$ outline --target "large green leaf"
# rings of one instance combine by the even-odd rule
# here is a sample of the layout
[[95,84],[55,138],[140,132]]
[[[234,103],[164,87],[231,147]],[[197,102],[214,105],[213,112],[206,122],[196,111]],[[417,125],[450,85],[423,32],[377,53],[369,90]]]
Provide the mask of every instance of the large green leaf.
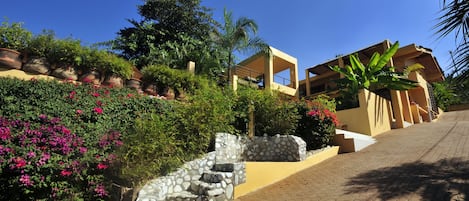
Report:
[[397,40],[390,48],[386,50],[380,58],[376,66],[376,67],[383,68],[389,62],[392,57],[397,51],[399,47],[399,43]]

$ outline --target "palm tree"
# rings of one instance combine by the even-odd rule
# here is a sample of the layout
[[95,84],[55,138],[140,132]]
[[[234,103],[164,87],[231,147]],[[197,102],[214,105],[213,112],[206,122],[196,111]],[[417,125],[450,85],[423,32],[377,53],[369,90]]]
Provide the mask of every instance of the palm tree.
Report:
[[457,43],[457,47],[454,53],[453,67],[453,71],[463,80],[469,77],[469,10],[469,1],[465,0],[455,0],[449,1],[443,0],[443,7],[441,11],[442,15],[438,18],[439,22],[435,25],[436,33],[440,35],[439,38],[445,37],[454,32],[455,34],[455,42]]
[[241,17],[235,20],[233,19],[232,12],[225,9],[224,12],[224,23],[221,27],[220,30],[215,32],[212,38],[219,47],[227,52],[227,60],[226,64],[228,69],[234,66],[234,52],[244,52],[252,50],[257,51],[261,51],[266,53],[270,52],[268,46],[263,40],[256,36],[258,27],[255,21],[251,19],[245,17]]

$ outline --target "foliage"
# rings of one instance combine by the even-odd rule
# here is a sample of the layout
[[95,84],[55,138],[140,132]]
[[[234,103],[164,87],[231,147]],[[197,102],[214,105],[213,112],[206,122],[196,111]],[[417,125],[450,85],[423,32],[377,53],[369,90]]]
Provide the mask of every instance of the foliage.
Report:
[[29,56],[44,57],[48,57],[51,51],[52,46],[50,45],[54,42],[55,38],[55,34],[54,32],[49,30],[49,31],[44,30],[41,34],[34,35],[30,41],[25,51]]
[[160,91],[168,87],[175,89],[179,93],[183,91],[191,94],[195,93],[196,89],[208,88],[208,80],[200,76],[196,76],[187,71],[180,70],[176,69],[172,69],[166,66],[162,65],[150,65],[152,66],[147,66],[142,69],[143,81],[149,83],[155,83]]
[[[77,85],[70,83],[60,83],[52,81],[43,81],[39,80],[23,81],[15,79],[5,78],[0,78],[0,116],[10,119],[14,119],[27,122],[34,122],[39,114],[43,114],[49,117],[59,117],[62,124],[79,138],[83,140],[83,146],[87,148],[90,153],[98,153],[98,150],[94,150],[104,134],[114,133],[114,131],[121,133],[123,137],[130,135],[135,119],[141,117],[147,112],[153,111],[157,108],[167,108],[166,102],[135,94],[135,92],[127,89],[121,89],[103,88],[90,85]],[[111,175],[110,177],[106,176],[106,181],[113,182],[116,175]],[[88,174],[95,174],[92,172],[85,172]],[[120,156],[116,160],[121,161]],[[111,151],[115,153],[115,148]],[[88,176],[84,173],[83,177]]]
[[437,19],[439,22],[433,28],[436,29],[436,33],[440,35],[440,38],[445,37],[453,33],[454,33],[455,37],[456,49],[450,54],[456,53],[453,61],[453,72],[460,74],[460,76],[465,78],[456,81],[462,81],[469,78],[469,41],[468,43],[469,35],[468,13],[469,7],[469,2],[465,0],[455,0],[449,1],[443,0],[443,7],[441,11],[442,14]]
[[153,178],[164,175],[178,167],[183,163],[183,154],[192,154],[189,150],[183,150],[179,147],[180,143],[178,143],[175,136],[177,133],[170,120],[165,114],[152,113],[144,117],[136,119],[133,133],[124,137],[124,141],[126,142],[120,150],[118,155],[123,156],[119,164],[118,162],[118,168],[114,167],[117,174],[124,184],[135,186],[142,182],[147,181]]
[[53,40],[50,44],[49,51],[46,56],[48,60],[54,68],[65,66],[72,66],[77,67],[81,64],[82,60],[83,49],[80,41],[72,38],[65,39],[59,39]]
[[75,200],[79,199],[96,200],[102,200],[108,196],[103,174],[115,158],[115,154],[111,154],[114,148],[121,145],[119,132],[110,132],[99,135],[100,141],[95,141],[93,146],[84,143],[84,139],[78,136],[66,127],[60,124],[60,118],[49,118],[43,114],[36,119],[30,122],[0,118],[0,188],[3,192],[0,196],[1,200],[36,200],[40,199],[61,200]]
[[235,132],[232,124],[234,120],[234,115],[232,109],[233,103],[231,98],[216,86],[211,85],[203,90],[197,90],[189,99],[187,103],[170,102],[172,107],[168,109],[148,113],[137,119],[134,128],[133,134],[124,137],[125,144],[119,155],[123,156],[119,176],[126,181],[135,184],[169,172],[180,166],[185,161],[192,160],[209,151],[214,147],[210,146],[216,132]]
[[446,82],[436,83],[436,82],[432,84],[433,86],[433,92],[434,92],[438,107],[446,111],[448,107],[449,106],[453,104],[457,104],[461,102],[461,101],[453,89],[455,88],[449,84],[451,83]]
[[[163,64],[175,68],[180,68],[184,67],[188,61],[195,61],[201,69],[209,69],[218,64],[219,52],[212,48],[209,33],[213,32],[215,22],[213,20],[209,9],[200,5],[200,0],[193,1],[179,0],[156,1],[148,0],[138,7],[139,13],[143,18],[141,21],[129,20],[132,26],[120,30],[116,39],[111,42],[112,49],[117,50],[126,58],[132,61],[140,68],[147,65],[158,64]],[[207,72],[210,70],[203,70]]]
[[386,88],[394,90],[407,90],[415,87],[417,82],[407,79],[408,74],[413,71],[423,68],[420,64],[415,64],[408,67],[402,72],[396,72],[394,67],[386,67],[387,64],[392,57],[397,52],[399,45],[397,41],[381,55],[376,52],[373,54],[368,64],[363,64],[358,57],[358,55],[349,55],[350,64],[342,68],[337,65],[330,67],[333,71],[341,73],[345,77],[340,79],[336,80],[341,90],[341,101],[350,101],[344,103],[347,105],[355,105],[358,103],[358,99],[357,95],[360,89],[368,89],[372,91],[377,89]]
[[249,88],[240,88],[237,92],[237,98],[235,108],[237,118],[235,127],[243,133],[247,133],[247,125],[249,121],[249,113],[251,109],[254,113],[255,131],[255,135],[260,136],[267,135],[272,136],[278,134],[284,135],[293,134],[295,131],[299,117],[294,103],[282,99],[281,95],[276,92],[272,93],[268,91],[257,90]]
[[30,40],[31,40],[32,34],[31,32],[23,28],[23,24],[21,23],[15,23],[15,22],[10,24],[8,21],[3,21],[0,27],[0,48],[4,48],[13,49],[22,52],[27,46]]
[[225,50],[228,54],[226,59],[227,61],[227,68],[233,67],[234,63],[234,51],[245,51],[251,49],[259,50],[265,53],[269,53],[269,48],[267,44],[262,40],[258,37],[252,36],[250,35],[252,34],[256,35],[258,27],[254,20],[244,17],[234,20],[231,12],[224,9],[224,23],[222,27],[216,32],[214,32],[213,38],[218,47]]
[[328,96],[323,95],[316,98],[310,101],[309,100],[297,102],[298,113],[302,116],[301,117],[298,122],[298,127],[295,134],[303,139],[307,144],[307,150],[313,150],[317,149],[322,148],[328,145],[332,145],[332,141],[335,134],[335,128],[339,125],[339,121],[335,115],[335,102],[332,98],[330,101]]

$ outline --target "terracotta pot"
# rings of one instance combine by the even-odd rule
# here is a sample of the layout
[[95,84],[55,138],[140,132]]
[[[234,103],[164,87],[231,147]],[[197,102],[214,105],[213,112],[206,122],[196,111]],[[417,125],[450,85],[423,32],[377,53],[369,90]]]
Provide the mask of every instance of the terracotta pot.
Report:
[[32,57],[30,58],[29,58],[25,64],[24,64],[22,69],[27,72],[39,74],[48,75],[50,71],[50,65],[47,60],[47,59],[43,57],[37,58],[39,57]]
[[63,66],[57,68],[52,71],[51,75],[60,79],[68,80],[72,80],[74,81],[78,79],[78,76],[76,70],[73,66]]
[[175,98],[175,93],[173,89],[168,87],[164,89],[160,95],[164,96],[167,100],[174,100]]
[[113,74],[111,75],[106,76],[105,81],[104,79],[103,85],[116,88],[122,88],[124,84],[122,78],[116,75]]
[[158,94],[158,89],[156,84],[152,83],[150,84],[146,84],[144,88],[144,92],[150,95],[157,96]]
[[101,76],[101,73],[95,70],[92,70],[88,72],[83,74],[84,75],[80,76],[79,81],[86,83],[89,83],[97,85],[101,84],[101,83],[103,80],[103,76]]
[[0,48],[0,67],[4,67],[12,69],[21,69],[22,63],[20,56],[20,52],[10,49],[4,48]]
[[133,79],[134,78],[127,80],[126,85],[126,86],[132,89],[139,90],[141,90],[141,81],[137,79]]
[[141,80],[141,79],[143,76],[143,74],[139,71],[137,67],[133,66],[133,68],[132,79]]

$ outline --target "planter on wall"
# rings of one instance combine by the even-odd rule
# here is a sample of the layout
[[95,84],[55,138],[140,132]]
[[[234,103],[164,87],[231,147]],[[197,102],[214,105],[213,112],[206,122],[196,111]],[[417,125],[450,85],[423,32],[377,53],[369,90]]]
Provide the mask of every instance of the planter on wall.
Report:
[[89,83],[97,85],[101,84],[102,80],[103,82],[103,77],[100,72],[99,72],[95,70],[92,70],[88,72],[83,74],[84,75],[80,76],[79,81],[87,83]]
[[104,81],[103,84],[104,85],[117,88],[122,88],[124,86],[123,79],[117,75],[113,74],[106,76]]
[[32,57],[27,60],[27,61],[23,66],[23,70],[27,72],[38,74],[48,75],[50,71],[50,65],[47,60],[47,59],[43,57],[37,58],[39,57]]
[[140,92],[142,90],[141,85],[141,81],[138,79],[134,79],[132,78],[126,81],[126,86],[132,89],[134,89]]
[[4,48],[0,48],[0,67],[4,67],[12,69],[21,69],[22,65],[22,62],[20,56],[20,52],[19,52],[15,50]]
[[155,83],[151,83],[149,84],[145,84],[144,88],[144,92],[149,95],[157,96],[158,94],[158,88],[156,84]]
[[57,68],[52,71],[51,75],[60,79],[72,80],[74,81],[78,79],[78,76],[76,70],[73,66],[65,66]]

